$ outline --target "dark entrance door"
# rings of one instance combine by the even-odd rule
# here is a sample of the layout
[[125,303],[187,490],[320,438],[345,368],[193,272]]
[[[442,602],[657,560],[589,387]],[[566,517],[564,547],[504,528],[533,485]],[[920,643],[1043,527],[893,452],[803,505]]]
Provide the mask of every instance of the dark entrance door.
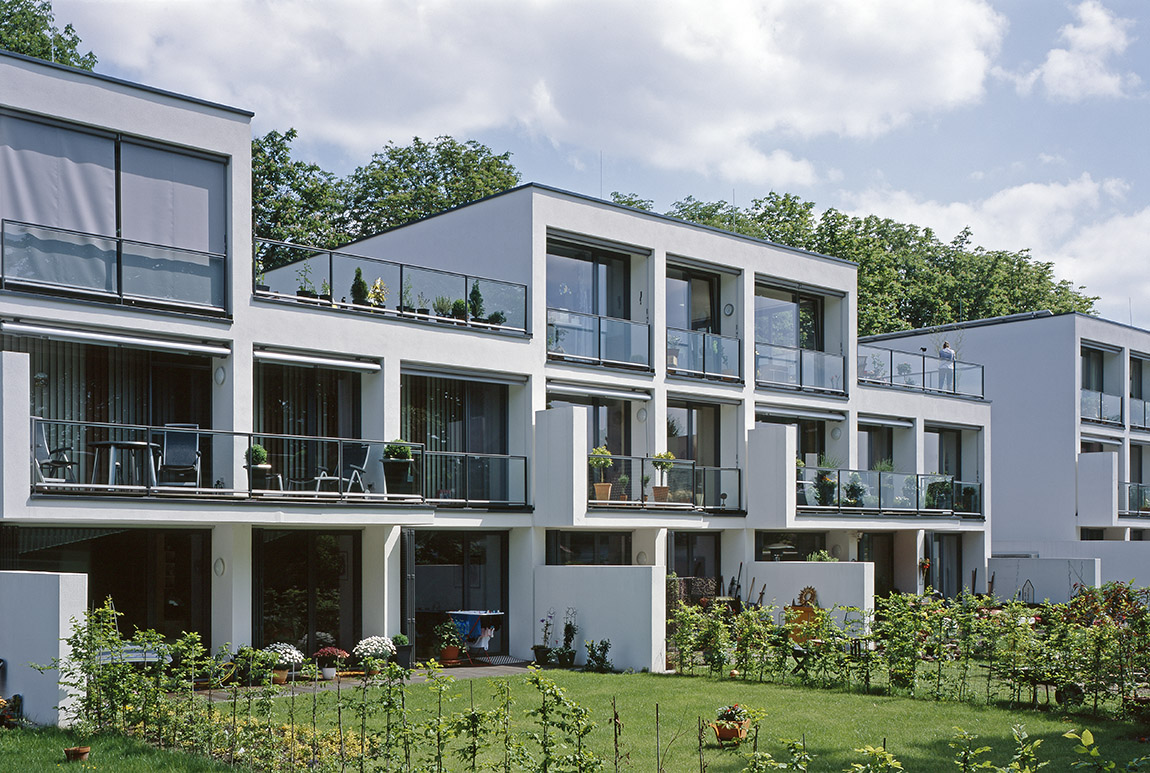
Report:
[[863,561],[870,561],[874,563],[874,592],[876,596],[888,596],[894,589],[894,533],[864,533],[860,539],[859,548],[859,558]]

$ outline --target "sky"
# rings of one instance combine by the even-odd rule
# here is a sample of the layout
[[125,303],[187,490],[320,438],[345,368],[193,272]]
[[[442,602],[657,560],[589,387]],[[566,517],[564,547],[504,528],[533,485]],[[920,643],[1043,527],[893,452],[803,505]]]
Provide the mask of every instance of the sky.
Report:
[[253,133],[297,128],[296,156],[343,176],[388,144],[444,135],[480,141],[500,153],[508,150],[524,179],[596,197],[619,191],[650,199],[660,212],[689,195],[747,206],[773,189],[855,215],[875,215],[930,228],[945,242],[969,225],[974,243],[988,249],[1025,250],[1100,300],[1096,308],[1106,318],[1150,329],[1150,3],[1145,0],[947,0],[941,3],[918,0],[566,0],[358,0],[53,0],[57,24],[70,23],[99,60],[98,72],[255,111]]

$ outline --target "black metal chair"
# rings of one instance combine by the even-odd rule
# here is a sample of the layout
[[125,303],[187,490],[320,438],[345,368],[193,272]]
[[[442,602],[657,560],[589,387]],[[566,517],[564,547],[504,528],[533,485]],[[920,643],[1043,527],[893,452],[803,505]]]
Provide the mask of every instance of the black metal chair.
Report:
[[[198,424],[166,424],[165,429],[160,436],[160,446],[158,450],[158,460],[157,479],[160,486],[183,486],[200,487],[200,466],[199,433],[191,430],[198,430]],[[173,476],[176,480],[165,480],[166,476]]]
[[47,439],[45,424],[38,420],[35,424],[34,437],[34,457],[37,483],[46,485],[74,483],[76,462],[70,460],[69,455],[72,450],[70,446],[51,448]]

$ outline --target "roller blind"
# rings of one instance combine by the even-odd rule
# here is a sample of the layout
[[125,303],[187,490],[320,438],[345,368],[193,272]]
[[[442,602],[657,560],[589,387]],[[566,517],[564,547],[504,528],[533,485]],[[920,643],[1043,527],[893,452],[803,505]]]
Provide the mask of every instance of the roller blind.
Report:
[[162,245],[222,254],[226,247],[226,166],[224,162],[124,141],[121,146],[122,236],[127,239]]

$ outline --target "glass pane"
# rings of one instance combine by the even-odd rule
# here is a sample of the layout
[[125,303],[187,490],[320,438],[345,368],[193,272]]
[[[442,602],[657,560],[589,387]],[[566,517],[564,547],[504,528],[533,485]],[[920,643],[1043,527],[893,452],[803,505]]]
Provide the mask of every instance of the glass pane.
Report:
[[648,326],[645,324],[607,317],[599,317],[600,333],[601,359],[612,362],[629,363],[645,366],[650,366],[649,349],[649,337]]
[[1122,423],[1122,397],[1119,395],[1114,395],[1103,393],[1101,397],[1102,403],[1102,420],[1114,423]]
[[556,354],[592,359],[599,359],[598,348],[599,338],[596,334],[596,329],[599,319],[595,316],[553,309],[548,310],[547,350]]
[[803,386],[828,390],[843,390],[843,382],[844,359],[840,356],[803,349],[801,353],[802,363],[802,378]]
[[707,335],[706,340],[705,362],[707,374],[717,374],[729,376],[740,376],[739,339],[715,335]]
[[226,301],[226,257],[134,244],[126,241],[123,245],[123,293],[128,296],[189,303],[223,309]]
[[[371,308],[397,307],[400,287],[400,269],[398,265],[344,255],[336,253],[332,255],[333,291],[334,299],[342,303],[355,304]],[[357,269],[359,268],[364,285],[365,297],[357,298],[357,291],[354,287]]]
[[4,242],[3,262],[5,278],[14,281],[26,281],[55,286],[111,293],[118,293],[116,241],[109,238],[76,234],[42,227],[5,223],[3,236]]
[[761,343],[756,343],[756,380],[763,383],[772,383],[798,386],[800,350]]
[[691,328],[690,302],[690,285],[685,276],[674,276],[669,269],[666,281],[666,301],[667,327],[687,330]]
[[1081,404],[1080,409],[1082,418],[1086,419],[1099,420],[1102,414],[1101,397],[1101,393],[1086,389],[1082,389],[1080,393]]
[[755,337],[757,341],[769,344],[797,347],[799,343],[799,335],[795,325],[798,315],[798,306],[794,301],[793,293],[765,288],[756,288],[755,303]]
[[430,314],[433,304],[440,306],[445,302],[438,299],[449,300],[453,308],[457,300],[468,300],[468,293],[465,278],[461,276],[408,266],[403,266],[401,283],[399,296],[396,301],[401,310],[421,311]]
[[552,254],[547,255],[547,305],[554,308],[590,314],[595,314],[594,302],[593,263],[589,261]]
[[924,365],[922,356],[897,351],[892,353],[893,371],[893,383],[897,385],[921,388],[924,384]]
[[918,475],[892,472],[880,474],[880,486],[881,506],[885,509],[914,510],[918,508]]
[[860,344],[857,348],[858,360],[857,367],[859,380],[883,383],[890,383],[893,371],[892,351]]
[[482,280],[482,289],[485,315],[482,321],[519,329],[526,329],[527,312],[526,307],[526,288],[521,285],[491,280]]

